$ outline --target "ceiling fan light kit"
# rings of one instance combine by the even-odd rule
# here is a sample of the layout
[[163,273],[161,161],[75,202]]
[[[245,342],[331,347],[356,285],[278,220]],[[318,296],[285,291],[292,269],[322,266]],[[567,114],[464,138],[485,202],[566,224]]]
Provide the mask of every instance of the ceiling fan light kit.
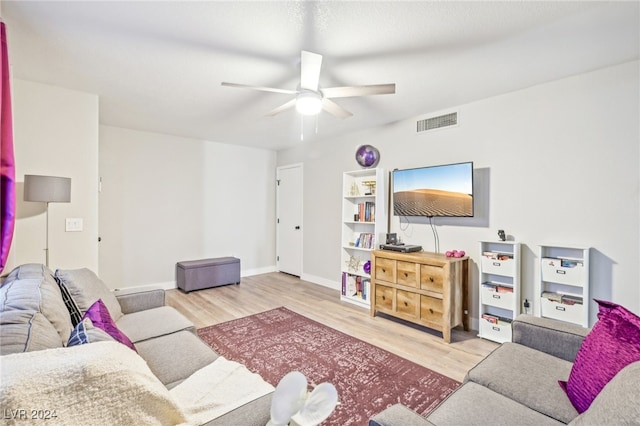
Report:
[[312,116],[320,113],[322,109],[322,97],[319,93],[310,91],[303,91],[297,95],[295,108],[299,114]]
[[273,116],[293,107],[302,115],[317,115],[323,110],[340,119],[348,118],[353,114],[329,99],[331,98],[354,97],[372,95],[395,94],[395,84],[384,84],[360,86],[334,87],[320,90],[319,85],[320,70],[322,63],[322,55],[306,51],[301,51],[301,70],[300,85],[298,90],[290,90],[225,82],[221,82],[223,86],[286,94],[296,94],[295,98],[272,110],[267,115]]

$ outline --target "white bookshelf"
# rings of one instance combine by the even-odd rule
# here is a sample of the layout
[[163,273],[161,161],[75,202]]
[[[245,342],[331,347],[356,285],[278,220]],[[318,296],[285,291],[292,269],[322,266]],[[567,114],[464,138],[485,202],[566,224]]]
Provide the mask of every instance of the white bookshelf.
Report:
[[573,246],[539,245],[539,263],[540,269],[535,291],[536,301],[536,315],[564,321],[588,327],[589,323],[589,270],[590,248]]
[[387,232],[387,178],[384,170],[379,168],[352,171],[343,173],[342,205],[341,272],[341,300],[366,308],[370,308],[371,279],[370,274],[365,270],[365,266],[371,259],[371,252],[383,241]]
[[479,290],[479,337],[501,343],[511,341],[512,337],[511,321],[520,313],[520,291],[521,287],[520,276],[521,266],[520,243],[509,241],[480,241]]

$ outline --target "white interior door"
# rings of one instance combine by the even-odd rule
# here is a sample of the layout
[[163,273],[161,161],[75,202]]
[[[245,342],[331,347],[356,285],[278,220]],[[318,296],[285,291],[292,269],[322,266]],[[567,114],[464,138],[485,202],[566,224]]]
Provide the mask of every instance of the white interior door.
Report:
[[276,266],[279,271],[298,276],[302,274],[302,238],[303,234],[302,219],[302,200],[303,196],[302,173],[302,164],[290,165],[277,168],[277,229]]

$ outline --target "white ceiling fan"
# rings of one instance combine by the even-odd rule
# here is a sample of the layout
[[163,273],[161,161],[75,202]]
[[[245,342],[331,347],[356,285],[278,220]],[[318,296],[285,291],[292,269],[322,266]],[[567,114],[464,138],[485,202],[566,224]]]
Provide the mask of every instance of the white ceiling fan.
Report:
[[343,119],[354,115],[330,99],[335,98],[354,97],[371,95],[390,94],[395,93],[395,84],[385,84],[326,88],[320,89],[319,80],[322,61],[322,55],[302,50],[301,55],[301,80],[298,90],[289,90],[224,82],[220,83],[224,86],[295,95],[295,98],[270,111],[267,115],[272,116],[295,106],[297,111],[304,115],[318,115],[322,109],[337,117]]

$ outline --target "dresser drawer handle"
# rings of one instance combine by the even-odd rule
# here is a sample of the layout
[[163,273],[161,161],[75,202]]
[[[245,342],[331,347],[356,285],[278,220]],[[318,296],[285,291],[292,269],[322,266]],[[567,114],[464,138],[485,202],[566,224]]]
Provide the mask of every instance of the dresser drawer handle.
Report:
[[429,308],[429,311],[432,315],[434,312],[432,308]]
[[382,300],[386,300],[386,296],[383,295],[382,298]]
[[429,281],[433,283],[434,281],[434,279],[431,275],[429,278]]
[[405,278],[409,276],[408,275],[406,272],[404,274]]
[[382,272],[385,273],[386,273],[386,269],[382,268]]
[[407,306],[408,306],[408,304],[405,300],[404,305]]

